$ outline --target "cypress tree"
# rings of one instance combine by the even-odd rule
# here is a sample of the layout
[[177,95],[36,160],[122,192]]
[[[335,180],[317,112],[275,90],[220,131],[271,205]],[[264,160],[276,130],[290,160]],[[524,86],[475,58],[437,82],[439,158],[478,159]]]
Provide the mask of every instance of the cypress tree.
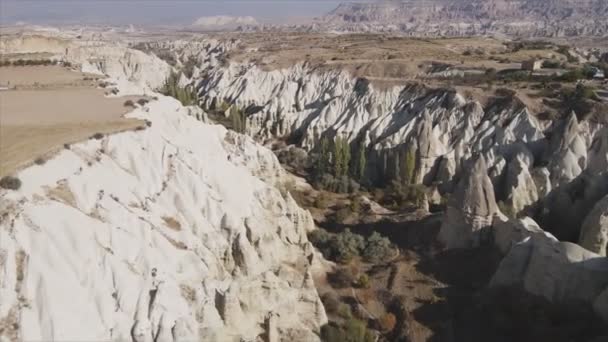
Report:
[[416,164],[416,158],[415,153],[412,148],[408,147],[404,155],[401,165],[401,173],[402,173],[401,177],[404,184],[407,185],[411,184],[414,180],[414,176]]
[[358,146],[357,159],[356,164],[354,164],[354,168],[355,170],[354,175],[356,176],[360,183],[364,181],[366,167],[367,163],[366,156],[366,150],[365,145],[363,141],[361,141]]

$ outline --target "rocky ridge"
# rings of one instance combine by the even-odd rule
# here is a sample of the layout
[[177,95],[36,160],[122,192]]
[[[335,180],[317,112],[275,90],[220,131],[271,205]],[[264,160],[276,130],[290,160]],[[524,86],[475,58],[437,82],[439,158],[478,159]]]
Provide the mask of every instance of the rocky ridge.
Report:
[[399,32],[413,35],[432,36],[461,36],[495,34],[503,34],[515,36],[547,37],[590,36],[605,36],[608,32],[606,22],[608,7],[605,2],[592,0],[578,1],[567,0],[551,1],[530,0],[526,1],[493,0],[489,1],[468,1],[450,0],[428,1],[389,1],[362,3],[344,3],[320,19],[318,25],[326,29],[357,32]]
[[169,66],[153,56],[116,46],[71,47],[58,55],[91,71],[107,74],[120,92],[155,95],[159,99],[134,110],[129,116],[150,121],[146,130],[116,134],[72,145],[41,166],[35,165],[18,173],[23,185],[19,191],[0,190],[0,203],[3,214],[0,223],[0,339],[7,340],[210,341],[225,341],[231,339],[317,341],[319,328],[326,322],[325,312],[312,280],[311,263],[317,257],[305,234],[315,227],[310,214],[299,208],[288,193],[283,194],[277,189],[285,180],[285,173],[272,152],[258,145],[250,138],[227,130],[220,126],[202,123],[200,110],[184,107],[176,100],[150,92],[168,76]]
[[[582,301],[595,308],[597,313],[606,318],[604,296],[606,270],[605,261],[595,254],[605,248],[601,199],[608,194],[606,127],[600,122],[580,121],[574,113],[558,121],[542,121],[514,96],[498,97],[484,106],[450,89],[433,89],[415,84],[379,89],[365,79],[357,79],[339,70],[319,71],[302,64],[279,70],[263,71],[253,64],[241,63],[215,64],[211,61],[222,55],[209,55],[205,49],[199,53],[201,72],[192,79],[198,89],[202,107],[217,111],[219,107],[228,115],[230,106],[242,108],[246,116],[248,134],[261,141],[282,138],[314,153],[322,137],[346,139],[354,149],[363,143],[369,156],[366,175],[379,185],[398,176],[403,153],[414,146],[416,150],[416,181],[445,193],[452,193],[444,219],[440,238],[448,248],[458,248],[489,244],[501,245],[505,256],[492,284],[496,286],[517,285],[531,293],[541,295],[554,302]],[[558,285],[570,275],[577,279],[566,286]],[[539,264],[527,264],[530,257],[539,259]],[[505,216],[525,218],[519,223]],[[588,251],[577,244],[582,233],[581,245],[594,250]],[[218,51],[210,45],[207,50]]]

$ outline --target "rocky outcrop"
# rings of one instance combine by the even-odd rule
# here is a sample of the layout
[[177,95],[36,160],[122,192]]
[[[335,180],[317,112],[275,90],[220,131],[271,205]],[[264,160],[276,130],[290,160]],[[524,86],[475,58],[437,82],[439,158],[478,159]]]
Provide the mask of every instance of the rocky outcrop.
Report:
[[415,141],[417,143],[416,166],[414,183],[419,184],[430,184],[436,177],[437,164],[438,158],[442,155],[443,151],[441,144],[436,137],[434,133],[432,119],[428,112],[425,112],[419,125]]
[[393,1],[362,3],[344,3],[320,19],[317,24],[320,29],[355,32],[399,32],[413,35],[436,36],[453,36],[503,34],[522,36],[542,36],[555,37],[589,35],[604,35],[608,30],[606,23],[607,6],[604,2],[564,0],[545,1],[541,0],[516,2],[503,0],[475,1],[436,0],[438,1]]
[[448,205],[446,213],[444,217],[439,236],[440,241],[448,248],[461,248],[478,246],[491,235],[489,233],[494,217],[498,210],[491,181],[487,174],[487,166],[483,157],[479,157],[458,185]]
[[558,128],[553,131],[549,147],[546,153],[549,164],[549,170],[551,174],[552,184],[556,187],[567,183],[571,181],[581,174],[586,167],[587,151],[587,147],[584,141],[579,134],[581,130],[575,113],[573,111],[564,122],[560,124]]
[[584,221],[581,229],[581,233],[579,243],[581,246],[589,250],[602,256],[606,256],[606,249],[608,242],[608,195],[595,205]]
[[[222,127],[202,124],[175,100],[161,96],[156,100],[130,114],[153,123],[146,130],[122,133],[71,145],[42,166],[32,166],[18,174],[23,183],[21,190],[0,192],[3,214],[0,223],[0,319],[14,319],[15,332],[3,331],[0,335],[13,334],[17,340],[225,341],[234,339],[255,340],[263,336],[279,336],[281,340],[318,341],[317,334],[326,317],[309,272],[313,249],[306,238],[306,232],[314,228],[310,214],[298,207],[290,196],[283,197],[277,187],[284,179],[284,172],[272,152],[257,145],[250,138],[228,131]],[[268,316],[277,314],[271,325],[265,324]],[[264,326],[271,326],[274,331],[266,332]]]
[[507,195],[506,203],[513,209],[514,213],[519,213],[525,210],[530,210],[533,205],[539,200],[536,184],[532,176],[529,171],[529,165],[526,164],[522,158],[518,156],[508,164],[505,185],[505,192]]
[[528,217],[523,217],[525,218],[514,220],[507,220],[497,219],[494,221],[492,229],[494,238],[494,244],[503,255],[508,254],[513,246],[531,239],[550,239],[551,241],[558,242],[558,240],[550,234],[542,230],[534,220]]
[[605,298],[608,287],[608,260],[586,250],[575,244],[567,242],[559,242],[536,233],[535,237],[528,237],[521,242],[512,246],[508,253],[500,264],[490,283],[494,287],[513,286],[524,290],[530,293],[544,298],[553,303],[571,305],[584,305],[594,308],[595,312],[608,320],[608,303]]
[[594,140],[589,150],[588,155],[588,172],[592,174],[600,174],[608,172],[608,127],[604,127],[604,128],[598,131]]

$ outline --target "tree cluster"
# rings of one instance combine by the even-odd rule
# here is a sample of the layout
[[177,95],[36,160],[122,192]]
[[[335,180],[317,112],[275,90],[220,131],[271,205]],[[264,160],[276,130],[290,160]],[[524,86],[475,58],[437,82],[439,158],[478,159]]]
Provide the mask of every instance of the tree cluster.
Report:
[[0,61],[0,67],[11,66],[37,66],[41,65],[45,66],[57,64],[54,61],[46,59],[44,60],[29,60],[17,59],[19,60],[12,61],[8,60],[4,60]]
[[164,95],[173,97],[180,101],[184,106],[188,106],[197,104],[198,97],[195,91],[192,86],[187,86],[183,87],[179,85],[179,80],[180,78],[178,73],[172,73],[167,79],[162,87],[159,92]]
[[343,193],[352,192],[357,192],[359,189],[359,183],[365,181],[365,172],[367,165],[367,159],[365,145],[360,142],[355,153],[353,158],[350,145],[347,139],[338,136],[334,141],[330,141],[328,138],[324,137],[320,142],[313,166],[312,181],[316,188],[323,189],[330,191]]
[[229,119],[230,119],[232,127],[231,128],[235,131],[239,133],[245,133],[246,131],[246,116],[244,111],[240,109],[233,105],[230,109]]
[[322,229],[318,229],[309,234],[309,239],[314,246],[320,250],[324,257],[330,260],[342,263],[347,263],[356,257],[362,257],[366,262],[377,263],[386,260],[395,254],[395,248],[388,238],[384,237],[376,232],[372,233],[367,239],[358,234],[352,233],[349,229],[345,229],[343,232],[335,234]]

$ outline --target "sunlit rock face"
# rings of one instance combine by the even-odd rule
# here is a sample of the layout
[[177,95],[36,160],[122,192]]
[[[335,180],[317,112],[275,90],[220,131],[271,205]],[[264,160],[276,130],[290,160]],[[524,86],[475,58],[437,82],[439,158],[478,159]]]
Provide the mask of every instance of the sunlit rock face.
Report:
[[454,194],[447,207],[446,213],[443,219],[442,226],[439,234],[439,238],[447,248],[463,248],[480,246],[484,240],[488,240],[490,235],[490,231],[494,218],[498,211],[492,184],[490,179],[487,175],[487,168],[484,157],[480,157],[474,164],[458,185]]
[[193,341],[257,340],[269,336],[279,340],[317,341],[319,328],[328,320],[312,280],[311,262],[314,251],[305,234],[315,228],[310,214],[298,206],[288,193],[284,195],[278,190],[286,180],[285,173],[272,152],[258,145],[249,137],[231,132],[220,126],[205,124],[206,116],[200,109],[186,108],[174,99],[150,92],[169,75],[170,68],[156,57],[129,49],[104,46],[96,48],[77,47],[65,55],[83,69],[105,73],[121,93],[150,94],[159,98],[131,112],[129,116],[150,121],[145,129],[111,135],[71,145],[43,164],[30,167],[17,174],[23,183],[19,191],[0,190],[0,326],[0,340]]
[[[597,122],[579,121],[574,113],[552,122],[541,120],[515,97],[505,97],[484,106],[450,89],[432,89],[416,83],[379,89],[372,83],[339,70],[311,70],[305,63],[268,72],[251,63],[214,63],[222,55],[212,45],[199,51],[206,61],[201,67],[206,72],[192,81],[198,86],[201,106],[216,110],[219,102],[245,109],[248,134],[261,142],[284,137],[305,150],[314,152],[322,138],[346,138],[354,149],[363,143],[369,152],[366,174],[377,185],[386,185],[401,174],[403,155],[415,151],[415,183],[428,185],[450,195],[439,237],[447,248],[467,248],[481,246],[493,246],[506,255],[492,282],[493,286],[513,285],[557,303],[580,301],[595,308],[597,313],[608,318],[606,265],[597,259],[605,245],[601,199],[608,195],[606,126]],[[561,240],[578,242],[579,238],[583,247]],[[565,283],[572,276],[578,280]],[[519,219],[508,219],[505,214]]]
[[496,33],[519,36],[545,37],[555,37],[589,35],[604,35],[608,30],[606,22],[608,5],[600,1],[559,0],[555,1],[536,0],[520,1],[492,0],[476,1],[438,0],[436,1],[392,1],[361,3],[345,2],[319,20],[320,27],[326,29],[357,32],[365,31],[372,32],[401,32],[415,35],[436,36],[463,36],[480,35]]

